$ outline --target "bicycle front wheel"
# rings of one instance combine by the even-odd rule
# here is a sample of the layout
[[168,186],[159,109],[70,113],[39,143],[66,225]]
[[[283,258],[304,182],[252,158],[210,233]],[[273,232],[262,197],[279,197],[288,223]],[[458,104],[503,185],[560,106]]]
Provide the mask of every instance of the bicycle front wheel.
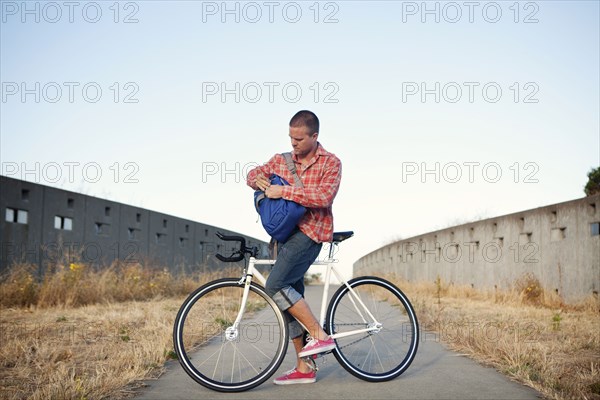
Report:
[[173,335],[175,350],[181,365],[188,375],[200,384],[211,389],[224,392],[240,392],[256,387],[269,378],[277,369],[285,357],[288,341],[288,328],[283,314],[261,286],[251,283],[243,317],[239,325],[235,327],[234,322],[240,310],[245,286],[235,279],[221,279],[207,284],[194,291],[181,306],[175,321]]
[[[390,282],[377,277],[360,277],[347,282],[353,291],[343,284],[333,296],[327,311],[326,328],[329,334],[341,334],[335,339],[337,346],[333,353],[338,361],[348,372],[361,379],[373,382],[387,381],[396,378],[408,368],[416,354],[419,338],[419,329],[416,315],[408,299],[401,290]],[[351,331],[369,328],[368,332],[343,335]]]

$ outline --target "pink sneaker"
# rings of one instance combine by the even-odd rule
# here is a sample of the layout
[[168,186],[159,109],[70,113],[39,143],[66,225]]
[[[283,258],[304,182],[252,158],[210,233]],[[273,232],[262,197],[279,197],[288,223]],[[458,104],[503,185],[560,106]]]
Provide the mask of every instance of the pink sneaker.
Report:
[[313,338],[305,345],[298,355],[300,357],[304,357],[312,355],[326,352],[332,350],[336,347],[334,339],[330,338],[325,340],[318,340]]
[[299,384],[306,383],[312,383],[316,382],[316,375],[315,371],[311,371],[307,373],[303,373],[298,371],[295,367],[294,369],[287,372],[282,376],[279,377],[274,380],[274,384],[279,385]]

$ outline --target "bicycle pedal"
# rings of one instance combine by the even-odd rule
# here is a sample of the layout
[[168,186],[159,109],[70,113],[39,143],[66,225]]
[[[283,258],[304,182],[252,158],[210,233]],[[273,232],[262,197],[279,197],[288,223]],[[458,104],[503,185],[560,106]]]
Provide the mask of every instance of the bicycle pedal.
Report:
[[328,351],[320,353],[318,353],[311,356],[314,357],[315,360],[319,358],[324,358],[325,361],[325,356],[326,356],[333,353],[333,350],[328,350]]
[[306,356],[308,357],[303,357],[302,359],[313,371],[317,372],[319,368],[318,367],[315,360],[317,358],[313,358],[313,356]]

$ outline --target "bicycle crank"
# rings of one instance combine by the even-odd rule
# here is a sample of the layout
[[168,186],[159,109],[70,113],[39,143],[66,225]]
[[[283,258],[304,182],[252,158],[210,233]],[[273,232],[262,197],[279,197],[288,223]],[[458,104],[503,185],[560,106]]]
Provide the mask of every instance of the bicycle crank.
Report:
[[310,369],[316,372],[318,371],[318,367],[316,363],[317,355],[309,355],[311,356],[302,357],[301,359],[308,365]]

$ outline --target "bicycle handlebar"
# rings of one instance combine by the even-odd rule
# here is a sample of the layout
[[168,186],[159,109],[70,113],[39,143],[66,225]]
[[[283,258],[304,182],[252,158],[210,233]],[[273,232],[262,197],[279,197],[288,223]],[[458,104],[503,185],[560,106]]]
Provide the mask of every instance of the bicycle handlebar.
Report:
[[236,262],[240,261],[244,259],[246,253],[253,254],[254,249],[250,249],[246,247],[246,243],[245,238],[240,236],[230,235],[225,235],[220,232],[215,233],[221,240],[228,241],[236,241],[240,243],[239,249],[233,252],[231,256],[227,257],[220,254],[216,254],[216,256],[220,261],[225,262]]

